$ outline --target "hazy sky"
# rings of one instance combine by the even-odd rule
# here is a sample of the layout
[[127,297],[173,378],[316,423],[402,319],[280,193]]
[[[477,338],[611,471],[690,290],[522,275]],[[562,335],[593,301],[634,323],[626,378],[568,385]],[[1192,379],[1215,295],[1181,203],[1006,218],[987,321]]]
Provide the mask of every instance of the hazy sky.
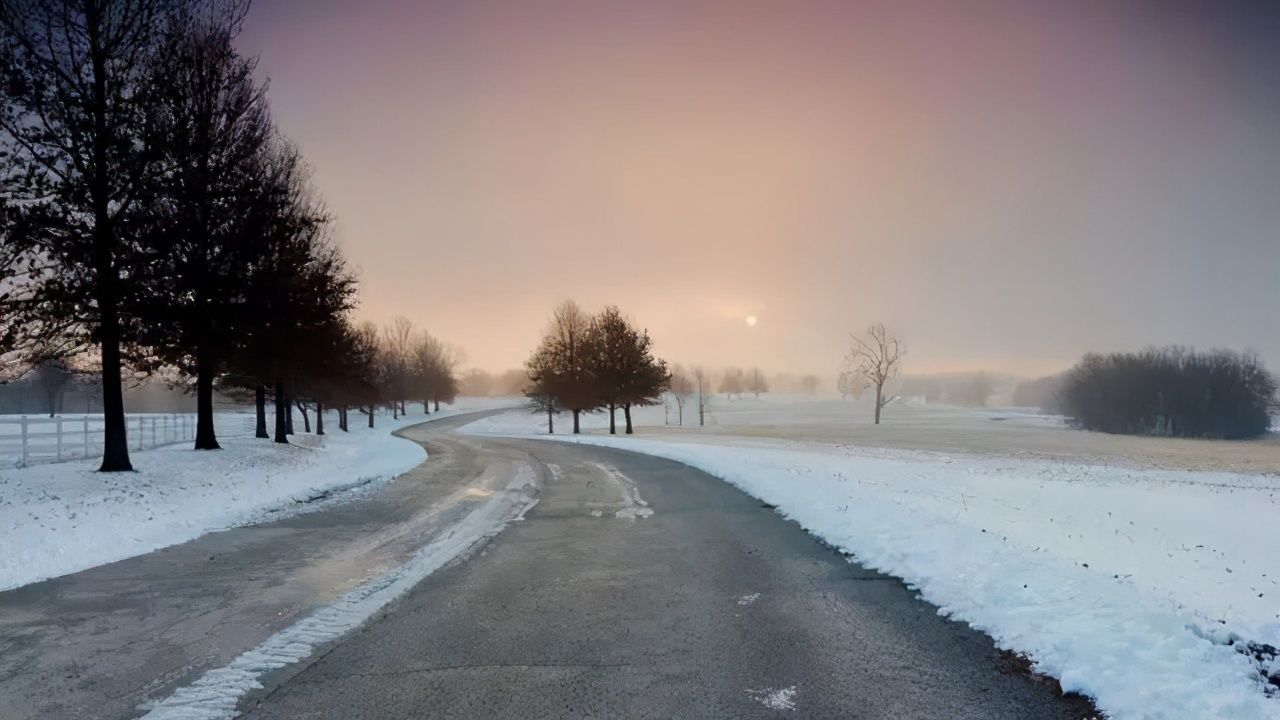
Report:
[[257,0],[241,44],[259,55],[278,122],[314,163],[316,183],[339,219],[338,234],[362,276],[362,316],[381,321],[401,313],[466,350],[468,364],[497,370],[522,363],[556,302],[571,296],[590,308],[613,302],[650,330],[660,353],[672,361],[834,372],[846,347],[846,332],[882,319],[908,342],[908,372],[987,368],[1039,373],[1067,365],[1084,352],[1168,343],[1252,347],[1280,367],[1280,13],[1239,3],[1011,2],[788,2]]

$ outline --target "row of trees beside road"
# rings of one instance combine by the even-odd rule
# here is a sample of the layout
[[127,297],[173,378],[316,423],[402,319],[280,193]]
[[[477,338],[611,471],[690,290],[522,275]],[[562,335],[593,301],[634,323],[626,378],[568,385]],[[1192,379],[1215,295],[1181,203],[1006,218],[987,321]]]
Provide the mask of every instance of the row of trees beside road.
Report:
[[626,434],[633,433],[631,409],[636,406],[657,405],[670,384],[671,376],[664,361],[652,354],[652,341],[647,332],[634,326],[616,307],[610,306],[595,315],[587,313],[572,301],[566,301],[556,308],[546,333],[526,364],[529,383],[525,390],[531,409],[546,414],[549,433],[554,432],[554,415],[564,411],[572,413],[574,434],[580,433],[580,414],[603,410],[609,411],[611,435],[617,432],[616,411],[623,410]]
[[[427,336],[415,336],[413,348],[392,348],[378,328],[354,325],[349,315],[356,303],[357,282],[331,235],[331,216],[312,188],[306,162],[273,124],[264,84],[255,80],[256,60],[238,53],[234,45],[249,4],[244,0],[0,0],[0,328],[0,358],[11,367],[48,366],[45,348],[59,347],[57,359],[100,377],[105,421],[103,471],[131,470],[125,431],[122,380],[171,372],[189,382],[197,404],[196,449],[218,449],[213,422],[213,388],[256,400],[259,436],[267,437],[266,396],[275,398],[275,440],[286,443],[294,408],[317,410],[317,431],[323,431],[323,408],[336,408],[344,430],[348,408],[365,407],[372,423],[374,405],[414,398],[449,402],[457,389],[447,348]],[[404,352],[413,352],[413,373],[404,362]]]

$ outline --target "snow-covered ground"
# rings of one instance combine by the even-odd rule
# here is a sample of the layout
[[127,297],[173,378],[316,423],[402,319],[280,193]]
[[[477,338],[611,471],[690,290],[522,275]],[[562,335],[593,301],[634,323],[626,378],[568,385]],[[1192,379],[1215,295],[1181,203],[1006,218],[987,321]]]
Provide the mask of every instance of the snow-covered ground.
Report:
[[421,463],[427,455],[420,445],[391,435],[392,430],[424,421],[509,404],[510,400],[465,398],[428,418],[411,404],[409,416],[393,421],[389,413],[377,418],[375,429],[368,430],[365,416],[352,412],[349,433],[338,432],[336,413],[327,413],[325,437],[298,433],[290,445],[280,445],[240,434],[243,414],[227,413],[216,416],[217,427],[233,431],[220,438],[221,451],[195,452],[185,443],[132,454],[136,473],[97,474],[97,459],[16,468],[0,467],[0,591],[107,563],[196,538],[204,533],[278,517],[281,513],[315,508],[308,501],[344,490],[353,492],[397,476]]
[[[750,404],[736,419],[721,401],[716,423],[744,428],[739,435],[717,426],[698,431],[642,426],[637,437],[601,435],[608,418],[589,417],[589,434],[554,439],[631,449],[688,463],[742,488],[866,565],[903,578],[947,614],[989,633],[1001,647],[1027,654],[1042,672],[1058,678],[1066,690],[1086,693],[1110,718],[1280,718],[1280,698],[1271,697],[1272,649],[1280,644],[1280,558],[1272,549],[1280,467],[1254,473],[1176,470],[1108,460],[1095,462],[1019,457],[1019,447],[990,443],[991,452],[967,451],[983,427],[999,434],[1008,423],[1047,421],[1010,412],[937,410],[953,414],[964,451],[946,451],[946,418],[919,423],[930,450],[871,447],[865,438],[856,445],[803,441],[803,428],[821,426],[842,410],[838,404],[805,401]],[[467,425],[467,433],[545,437],[545,418],[509,412]],[[1048,428],[1056,444],[1091,443],[1091,434]],[[774,437],[756,436],[762,426],[789,425]],[[645,419],[662,423],[662,408],[645,410]]]

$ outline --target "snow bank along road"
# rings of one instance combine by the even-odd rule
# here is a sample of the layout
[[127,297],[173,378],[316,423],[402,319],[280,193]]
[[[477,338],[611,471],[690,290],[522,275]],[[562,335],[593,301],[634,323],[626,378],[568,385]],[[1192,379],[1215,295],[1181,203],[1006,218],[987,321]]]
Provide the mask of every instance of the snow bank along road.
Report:
[[[65,576],[0,593],[0,718],[127,718],[253,651],[271,650],[270,638],[289,643],[269,660],[256,655],[258,671],[291,659],[351,628],[422,575],[461,552],[533,500],[522,484],[536,480],[522,455],[479,449],[474,443],[448,435],[450,428],[466,419],[443,419],[400,431],[429,448],[431,460],[390,483],[365,492],[348,493],[351,501],[318,500],[322,509],[268,523],[206,534],[192,541]],[[217,692],[205,693],[170,717],[219,717],[257,677],[255,673],[223,674]]]
[[[1276,603],[1280,566],[1269,539],[1280,491],[1275,475],[1168,470],[989,456],[975,453],[929,452],[832,445],[805,441],[699,435],[646,427],[646,437],[559,436],[560,440],[647,453],[698,467],[742,489],[867,566],[901,578],[952,617],[992,635],[1001,647],[1026,654],[1043,673],[1059,679],[1066,689],[1088,694],[1112,720],[1207,718],[1266,720],[1280,718],[1280,623]],[[492,415],[466,427],[466,432],[532,436],[539,429],[527,413]]]
[[0,707],[3,717],[117,718],[314,717],[673,717],[714,716],[1074,718],[1093,712],[1080,698],[1064,697],[1024,672],[981,634],[945,619],[896,580],[849,563],[753,498],[705,474],[670,461],[611,450],[499,438],[459,438],[450,431],[464,421],[451,419],[403,431],[426,446],[432,459],[414,471],[351,502],[268,524],[235,529],[93,569],[0,594]]

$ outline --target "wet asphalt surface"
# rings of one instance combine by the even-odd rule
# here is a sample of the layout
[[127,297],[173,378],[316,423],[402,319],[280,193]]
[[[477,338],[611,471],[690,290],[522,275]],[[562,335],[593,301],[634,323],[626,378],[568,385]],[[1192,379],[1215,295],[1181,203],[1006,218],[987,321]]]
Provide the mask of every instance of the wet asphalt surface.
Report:
[[500,487],[516,464],[534,464],[542,483],[537,506],[487,544],[432,575],[361,627],[300,663],[272,674],[239,707],[248,718],[692,718],[696,717],[915,718],[1084,718],[1094,714],[1088,703],[1028,674],[980,633],[944,618],[897,580],[852,563],[751,497],[703,473],[670,461],[615,450],[526,440],[457,437],[452,418],[406,431],[432,454],[426,464],[366,497],[275,523],[215,533],[188,544],[0,594],[0,718],[136,718],[139,706],[225,663],[309,610],[402,561],[468,511],[467,491]]

